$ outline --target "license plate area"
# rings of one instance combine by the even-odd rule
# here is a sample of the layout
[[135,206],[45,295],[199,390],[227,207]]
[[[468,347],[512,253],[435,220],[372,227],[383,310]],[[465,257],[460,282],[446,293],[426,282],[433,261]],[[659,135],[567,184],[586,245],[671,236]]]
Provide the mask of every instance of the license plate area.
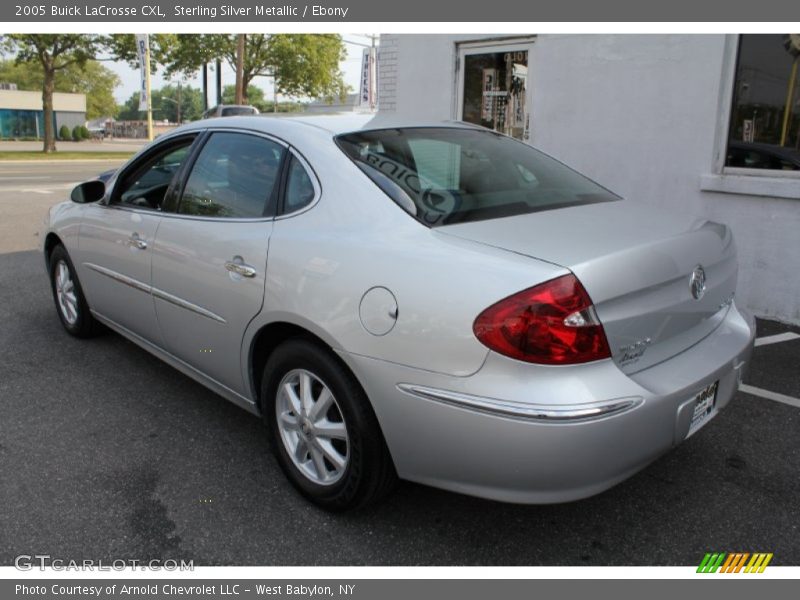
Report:
[[716,404],[719,381],[717,381],[712,384],[699,391],[694,397],[692,417],[687,437],[689,437],[709,421],[716,413]]

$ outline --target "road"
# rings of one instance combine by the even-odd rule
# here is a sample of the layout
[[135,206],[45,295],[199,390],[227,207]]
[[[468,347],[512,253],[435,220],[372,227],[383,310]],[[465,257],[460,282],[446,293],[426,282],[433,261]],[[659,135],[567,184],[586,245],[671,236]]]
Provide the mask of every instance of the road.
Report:
[[[9,565],[18,554],[45,554],[64,559],[193,559],[197,565],[693,565],[708,551],[774,552],[773,565],[800,564],[800,407],[743,393],[700,432],[626,482],[592,499],[562,505],[518,506],[480,500],[405,483],[383,504],[360,514],[330,515],[308,504],[288,484],[268,450],[265,429],[257,418],[230,404],[114,333],[83,342],[66,335],[56,317],[36,237],[40,211],[66,194],[72,183],[96,173],[106,165],[2,166],[0,173],[0,417],[0,564]],[[756,348],[747,384],[793,398],[800,398],[800,337],[789,335]],[[796,329],[762,320],[758,336],[766,337],[800,332]]]
[[28,250],[38,247],[37,235],[42,221],[50,206],[68,198],[71,190],[76,184],[91,178],[104,171],[121,165],[123,161],[115,160],[69,161],[0,161],[0,252]]

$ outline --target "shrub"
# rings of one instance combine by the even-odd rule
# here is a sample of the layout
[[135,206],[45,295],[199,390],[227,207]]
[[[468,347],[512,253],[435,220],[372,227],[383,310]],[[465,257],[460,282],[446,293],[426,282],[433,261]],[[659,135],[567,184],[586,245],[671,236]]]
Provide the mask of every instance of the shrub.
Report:
[[62,125],[59,130],[59,134],[58,135],[61,140],[69,140],[71,137],[71,133],[69,127],[66,125]]
[[81,133],[81,138],[83,139],[87,139],[87,140],[91,138],[91,134],[88,128],[84,125],[82,125],[80,129]]
[[73,129],[72,132],[72,139],[77,142],[81,140],[82,139],[81,132],[81,126],[76,125]]

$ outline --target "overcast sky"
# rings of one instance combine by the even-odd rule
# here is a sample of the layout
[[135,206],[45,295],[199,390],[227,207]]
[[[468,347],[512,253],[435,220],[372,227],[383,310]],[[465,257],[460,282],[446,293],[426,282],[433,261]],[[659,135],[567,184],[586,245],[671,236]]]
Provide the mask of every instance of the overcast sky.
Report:
[[[369,44],[369,39],[363,36],[345,34],[343,37],[348,54],[347,59],[341,63],[340,67],[344,74],[345,83],[351,86],[353,92],[357,92],[359,87],[360,69],[363,46],[357,44]],[[125,62],[105,62],[102,63],[119,75],[122,84],[115,89],[115,97],[118,103],[123,103],[134,93],[139,90],[139,74],[138,69],[133,69]],[[264,77],[257,77],[252,84],[263,89],[266,98],[271,99],[273,91],[271,79]],[[224,60],[222,66],[222,86],[235,84],[235,73]],[[160,72],[151,79],[151,85],[153,89],[157,89],[168,83],[177,83],[179,79],[166,80]],[[209,105],[213,106],[216,102],[215,91],[215,73],[209,68]],[[183,82],[197,88],[202,88],[201,74],[198,72],[195,77]]]

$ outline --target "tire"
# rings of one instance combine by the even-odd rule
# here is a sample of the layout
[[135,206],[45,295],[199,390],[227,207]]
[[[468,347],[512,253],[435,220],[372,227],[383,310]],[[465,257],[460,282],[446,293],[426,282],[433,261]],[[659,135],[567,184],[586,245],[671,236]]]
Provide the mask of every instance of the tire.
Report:
[[74,267],[64,246],[59,244],[51,252],[48,263],[51,287],[58,316],[63,326],[68,333],[79,338],[90,338],[101,332],[101,326],[92,316],[84,295]]
[[[341,511],[362,508],[378,502],[392,490],[397,481],[396,471],[375,415],[365,393],[353,376],[330,351],[309,340],[297,338],[284,342],[273,351],[265,364],[261,391],[263,417],[269,430],[272,448],[283,471],[295,487],[308,499],[326,510]],[[305,404],[300,401],[304,385],[311,393]],[[294,391],[294,397],[287,393],[287,386]],[[326,398],[325,389],[330,393],[331,399]]]

